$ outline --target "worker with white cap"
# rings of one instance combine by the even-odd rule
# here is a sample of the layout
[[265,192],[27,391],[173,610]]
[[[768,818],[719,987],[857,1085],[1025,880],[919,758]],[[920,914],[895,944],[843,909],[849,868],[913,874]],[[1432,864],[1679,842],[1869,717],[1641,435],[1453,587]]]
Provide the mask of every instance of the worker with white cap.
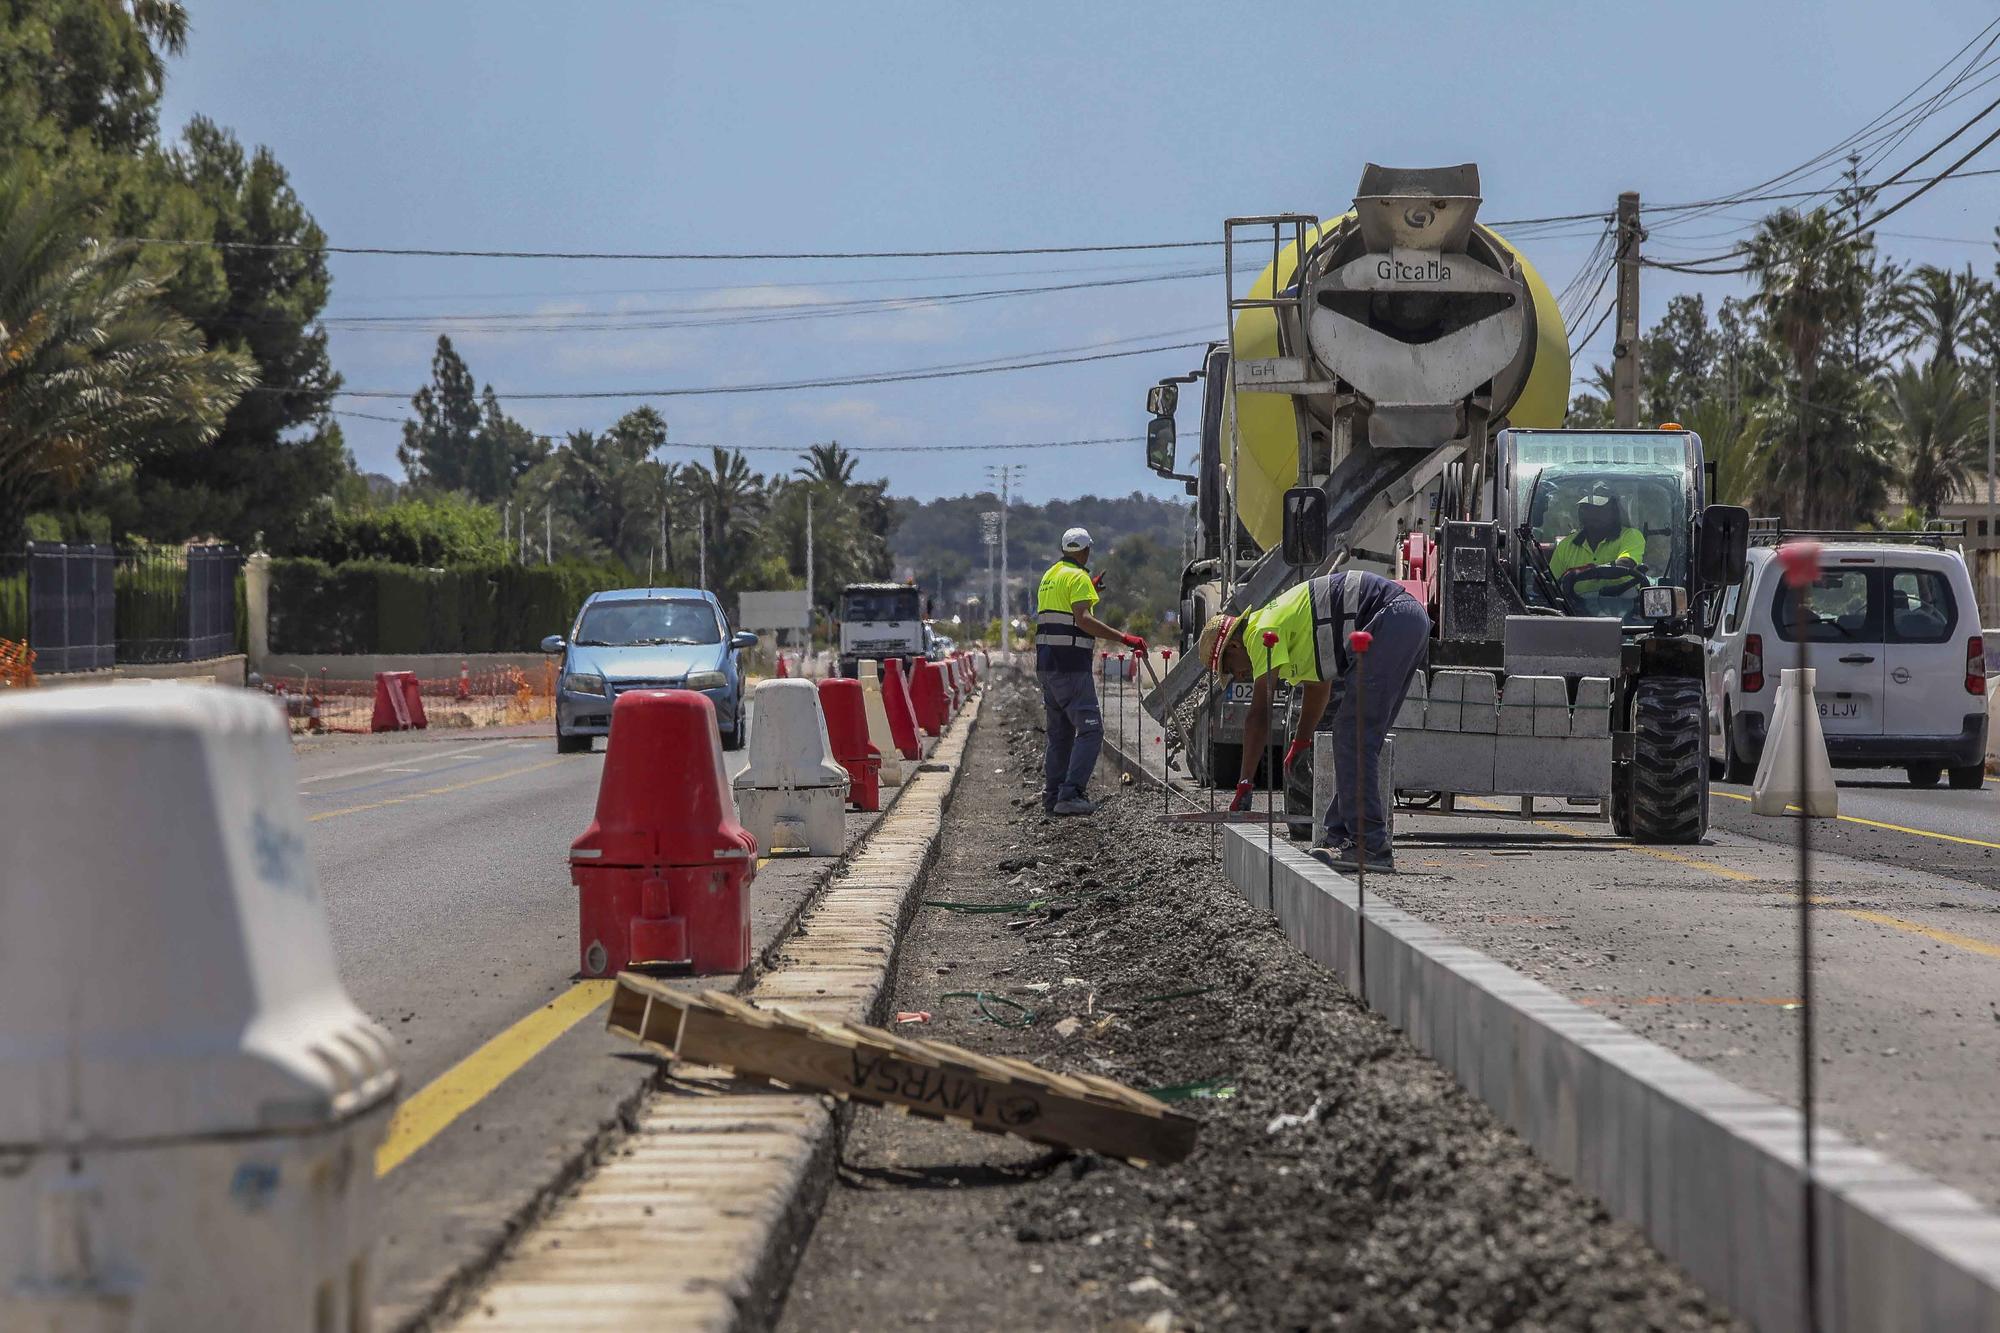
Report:
[[1148,650],[1144,638],[1109,627],[1090,613],[1099,600],[1099,585],[1087,571],[1093,539],[1085,528],[1071,527],[1062,536],[1062,557],[1043,575],[1037,596],[1036,667],[1043,694],[1047,727],[1043,803],[1045,813],[1064,816],[1091,814],[1097,806],[1087,798],[1087,786],[1102,746],[1103,724],[1092,673],[1094,639],[1117,643],[1142,654]]
[[[1426,653],[1431,626],[1425,607],[1397,582],[1368,571],[1346,570],[1304,581],[1263,606],[1242,616],[1216,615],[1201,630],[1195,649],[1201,662],[1213,673],[1256,682],[1244,726],[1242,767],[1231,810],[1249,810],[1257,766],[1268,742],[1271,701],[1277,679],[1303,688],[1293,739],[1282,760],[1285,771],[1309,745],[1337,681],[1343,686],[1334,721],[1335,799],[1326,814],[1327,845],[1313,854],[1336,868],[1351,868],[1359,862],[1358,844],[1371,870],[1394,872],[1391,841],[1378,778],[1379,756],[1393,717]],[[1345,685],[1357,674],[1365,675],[1365,699]],[[1355,652],[1354,631],[1367,632],[1367,652]],[[1356,706],[1362,707],[1360,746],[1356,742]]]

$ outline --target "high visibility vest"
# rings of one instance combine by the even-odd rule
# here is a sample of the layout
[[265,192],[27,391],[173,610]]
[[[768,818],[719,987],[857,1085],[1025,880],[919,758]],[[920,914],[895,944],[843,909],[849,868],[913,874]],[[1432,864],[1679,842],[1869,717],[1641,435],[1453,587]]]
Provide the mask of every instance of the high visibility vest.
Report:
[[[1358,623],[1369,576],[1360,571],[1345,571],[1306,580],[1246,617],[1242,641],[1251,661],[1253,675],[1260,676],[1275,669],[1286,683],[1294,684],[1324,682],[1348,671],[1347,632]],[[1277,642],[1268,646],[1262,642],[1265,631],[1275,632]]]
[[1040,581],[1037,604],[1036,642],[1038,672],[1089,672],[1093,664],[1092,636],[1077,627],[1073,607],[1080,601],[1095,606],[1100,597],[1087,570],[1065,558],[1051,566]]

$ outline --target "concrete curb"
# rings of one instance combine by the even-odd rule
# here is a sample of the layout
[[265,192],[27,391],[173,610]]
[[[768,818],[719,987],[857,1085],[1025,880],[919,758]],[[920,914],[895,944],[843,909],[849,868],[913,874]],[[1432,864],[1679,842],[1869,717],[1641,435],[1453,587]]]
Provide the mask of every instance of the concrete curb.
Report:
[[[1485,1102],[1551,1166],[1600,1199],[1614,1216],[1637,1226],[1710,1293],[1759,1330],[1804,1328],[1802,1118],[1797,1111],[1710,1073],[1486,957],[1404,911],[1371,900],[1365,919],[1366,991],[1362,998]],[[2000,1330],[2000,1220],[1967,1196],[1822,1129],[1814,1146],[1822,1327],[1828,1330]],[[1268,857],[1262,830],[1224,826],[1224,873],[1252,905],[1271,911],[1296,945],[1358,992],[1356,886],[1281,839]]]
[[[503,1261],[454,1326],[466,1329],[728,1329],[769,1327],[830,1182],[847,1117],[829,1098],[738,1087],[720,1070],[674,1066],[671,1081],[641,1108],[631,1135]],[[979,704],[951,724],[933,757],[904,783],[893,806],[822,890],[745,997],[820,1017],[866,1022],[878,1020],[905,922],[935,853],[943,815],[959,779]]]

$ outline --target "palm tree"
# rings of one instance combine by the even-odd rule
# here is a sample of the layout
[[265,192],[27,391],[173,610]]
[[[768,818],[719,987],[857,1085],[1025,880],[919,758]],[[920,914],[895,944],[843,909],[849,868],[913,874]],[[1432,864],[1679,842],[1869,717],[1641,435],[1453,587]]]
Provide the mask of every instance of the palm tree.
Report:
[[689,489],[701,507],[712,582],[717,570],[728,568],[747,548],[749,539],[754,537],[764,498],[764,479],[751,470],[743,453],[715,446],[710,467],[695,463],[688,468]]
[[802,465],[795,469],[795,475],[804,480],[822,483],[837,489],[846,487],[852,483],[856,462],[856,457],[836,440],[823,444],[812,444],[802,458]]
[[[1759,283],[1750,303],[1787,357],[1797,381],[1796,398],[1775,405],[1778,412],[1793,418],[1790,432],[1767,431],[1768,449],[1776,453],[1779,439],[1792,438],[1798,458],[1773,458],[1773,481],[1784,477],[1801,485],[1820,482],[1822,472],[1814,464],[1812,442],[1817,434],[1836,446],[1854,438],[1849,432],[1834,427],[1839,418],[1814,413],[1814,386],[1821,367],[1821,354],[1830,331],[1859,316],[1866,286],[1855,281],[1855,272],[1862,264],[1869,243],[1847,235],[1843,224],[1822,207],[1804,214],[1784,208],[1767,217],[1742,250],[1747,269]],[[1789,490],[1779,492],[1800,499],[1805,513],[1834,509],[1841,501],[1818,503],[1813,492]]]
[[11,539],[31,506],[62,487],[73,487],[101,467],[134,462],[152,453],[206,443],[215,437],[232,407],[256,381],[251,361],[238,353],[208,350],[196,328],[160,303],[161,284],[133,267],[129,249],[101,245],[86,236],[87,213],[75,194],[34,186],[20,171],[0,174],[0,537]]
[[1904,365],[1887,379],[1894,417],[1907,471],[1906,492],[1910,507],[1927,518],[1935,517],[1946,502],[1968,484],[1975,455],[1983,456],[1983,399],[1971,390],[1957,365],[1935,358],[1925,366]]
[[1932,347],[1932,361],[1956,365],[1960,348],[1969,343],[1986,297],[1985,284],[1975,276],[1969,264],[1961,274],[1951,272],[1928,263],[1917,267],[1899,284],[1892,298],[1891,309],[1904,338],[1903,351],[1910,351],[1927,342]]

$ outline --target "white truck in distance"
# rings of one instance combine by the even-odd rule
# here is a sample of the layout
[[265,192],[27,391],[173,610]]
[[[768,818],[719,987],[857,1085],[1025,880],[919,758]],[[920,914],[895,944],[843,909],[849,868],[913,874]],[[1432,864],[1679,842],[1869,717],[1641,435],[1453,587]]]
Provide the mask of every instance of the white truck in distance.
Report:
[[926,652],[921,597],[915,585],[882,582],[848,584],[841,593],[839,609],[840,674],[851,679],[858,675],[858,663],[865,658],[881,661],[894,657],[902,660],[906,669]]

